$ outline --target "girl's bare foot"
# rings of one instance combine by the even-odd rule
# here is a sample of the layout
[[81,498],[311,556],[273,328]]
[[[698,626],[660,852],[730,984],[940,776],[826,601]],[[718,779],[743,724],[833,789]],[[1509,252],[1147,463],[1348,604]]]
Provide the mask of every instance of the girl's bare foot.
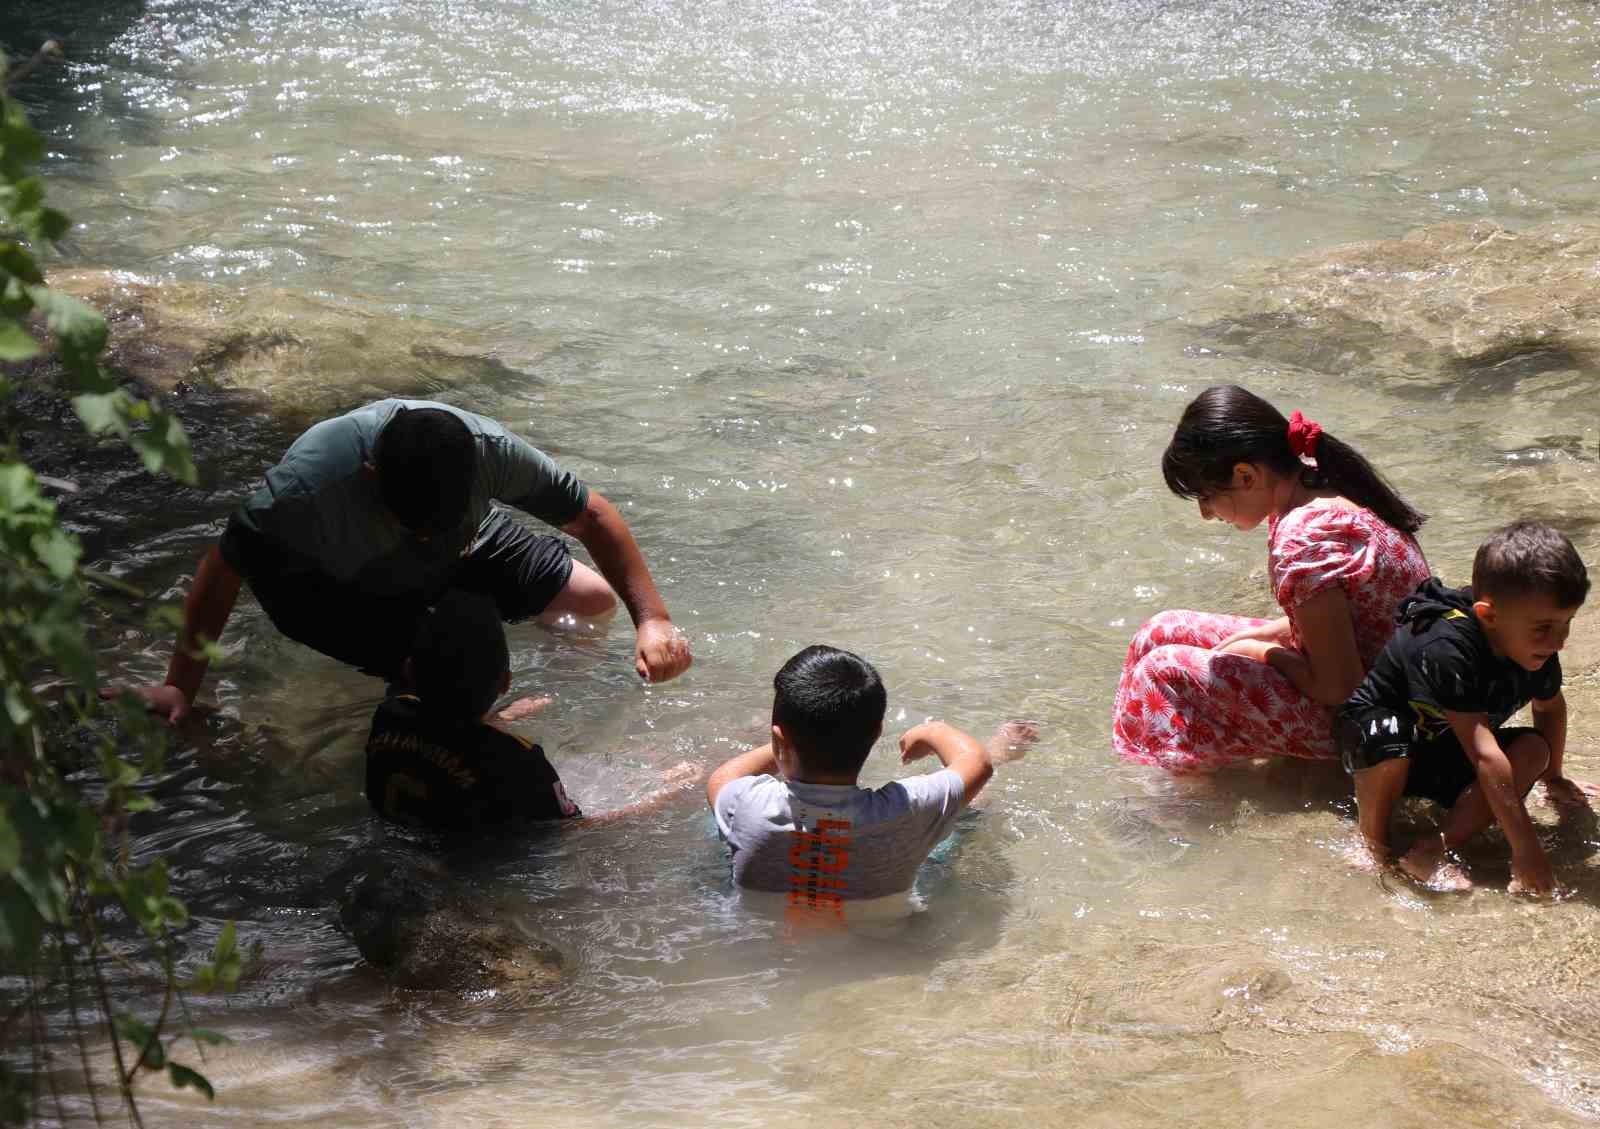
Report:
[[1039,732],[1037,724],[1027,720],[1010,720],[999,726],[986,744],[993,763],[997,766],[1022,759],[1038,738]]
[[1464,892],[1472,889],[1472,883],[1465,873],[1448,855],[1440,836],[1432,835],[1416,844],[1399,862],[1400,870],[1429,889],[1444,892]]

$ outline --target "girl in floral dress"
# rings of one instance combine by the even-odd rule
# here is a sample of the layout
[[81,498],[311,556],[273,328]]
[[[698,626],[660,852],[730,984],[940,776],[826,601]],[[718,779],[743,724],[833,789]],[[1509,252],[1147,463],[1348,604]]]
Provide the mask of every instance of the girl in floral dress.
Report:
[[1188,406],[1162,459],[1163,475],[1175,495],[1197,499],[1201,518],[1223,520],[1244,531],[1269,523],[1268,576],[1284,617],[1273,620],[1191,611],[1163,611],[1141,627],[1130,647],[1116,696],[1112,741],[1121,757],[1179,773],[1209,772],[1241,760],[1270,755],[1334,759],[1333,711],[1351,695],[1394,630],[1394,608],[1430,574],[1413,534],[1426,519],[1399,496],[1360,454],[1296,412],[1288,419],[1261,398],[1237,386],[1207,388]]

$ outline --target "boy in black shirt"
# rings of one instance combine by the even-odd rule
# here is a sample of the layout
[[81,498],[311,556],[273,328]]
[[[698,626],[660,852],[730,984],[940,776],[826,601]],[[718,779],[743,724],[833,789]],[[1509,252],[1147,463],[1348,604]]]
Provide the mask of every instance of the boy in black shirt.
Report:
[[464,830],[516,821],[572,818],[581,816],[540,747],[491,724],[487,714],[510,683],[508,647],[498,610],[486,596],[451,590],[422,621],[406,668],[415,691],[388,697],[376,710],[367,744],[366,794],[375,811],[392,819],[442,830]]
[[[1522,520],[1496,532],[1477,550],[1471,588],[1449,589],[1433,577],[1399,605],[1397,630],[1362,684],[1340,712],[1336,729],[1344,767],[1354,775],[1360,827],[1369,849],[1380,862],[1388,859],[1390,814],[1402,794],[1426,796],[1449,810],[1440,834],[1419,841],[1399,863],[1405,872],[1436,887],[1467,888],[1467,878],[1448,865],[1447,854],[1498,820],[1512,849],[1512,890],[1543,894],[1555,889],[1553,874],[1522,799],[1541,776],[1553,800],[1581,800],[1585,789],[1561,774],[1568,720],[1558,655],[1589,586],[1586,569],[1570,541],[1548,525]],[[1506,719],[1532,701],[1534,727],[1502,728]]]

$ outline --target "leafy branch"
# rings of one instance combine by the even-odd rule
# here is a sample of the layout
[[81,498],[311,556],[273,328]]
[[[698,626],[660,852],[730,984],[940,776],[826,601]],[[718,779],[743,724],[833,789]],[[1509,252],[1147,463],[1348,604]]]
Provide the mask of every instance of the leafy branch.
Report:
[[[175,932],[189,925],[188,908],[171,890],[164,861],[133,867],[128,817],[154,805],[141,783],[163,769],[165,737],[136,701],[100,701],[94,655],[83,622],[91,586],[138,595],[126,582],[83,568],[81,544],[63,526],[45,489],[70,485],[36,476],[9,437],[0,443],[0,861],[0,970],[22,982],[21,998],[0,1014],[0,1047],[27,1046],[26,1059],[0,1051],[0,1123],[21,1122],[36,1114],[43,1086],[63,1113],[51,1061],[61,1037],[52,1035],[45,1005],[65,994],[69,1033],[97,1123],[103,1117],[87,1042],[96,1028],[105,1033],[116,1065],[116,1092],[131,1121],[141,1124],[134,1089],[141,1072],[164,1072],[172,1084],[215,1096],[209,1080],[173,1056],[179,1040],[190,1040],[199,1054],[224,1038],[191,1023],[175,957]],[[0,83],[0,362],[16,365],[54,351],[79,420],[91,435],[116,437],[136,452],[147,469],[191,484],[196,478],[187,436],[175,415],[121,387],[97,362],[107,343],[107,323],[91,306],[50,288],[35,256],[69,231],[69,218],[46,203],[44,181],[32,171],[44,155],[44,142],[9,93],[9,85],[60,50],[53,40]],[[241,971],[235,928],[227,922],[193,984],[203,991],[232,991]],[[113,999],[107,971],[112,964],[139,978],[154,970],[164,987],[148,1021]],[[100,799],[92,802],[80,786],[73,757],[55,745],[64,726],[94,735]],[[16,390],[0,369],[0,407]],[[41,678],[56,682],[53,704],[42,701]],[[137,927],[131,941],[117,922]],[[108,718],[125,738],[108,736]]]

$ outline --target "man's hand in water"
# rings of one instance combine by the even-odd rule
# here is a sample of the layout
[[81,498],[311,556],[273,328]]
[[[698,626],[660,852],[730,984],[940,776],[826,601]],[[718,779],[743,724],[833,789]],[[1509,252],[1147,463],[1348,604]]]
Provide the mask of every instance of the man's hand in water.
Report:
[[638,626],[636,636],[635,667],[641,678],[650,683],[664,682],[676,677],[688,669],[692,662],[688,641],[683,632],[667,619],[646,619]]
[[128,688],[116,687],[105,687],[100,690],[101,699],[114,699],[126,693],[136,695],[144,701],[148,710],[170,725],[178,725],[191,713],[191,704],[181,689],[168,684]]

